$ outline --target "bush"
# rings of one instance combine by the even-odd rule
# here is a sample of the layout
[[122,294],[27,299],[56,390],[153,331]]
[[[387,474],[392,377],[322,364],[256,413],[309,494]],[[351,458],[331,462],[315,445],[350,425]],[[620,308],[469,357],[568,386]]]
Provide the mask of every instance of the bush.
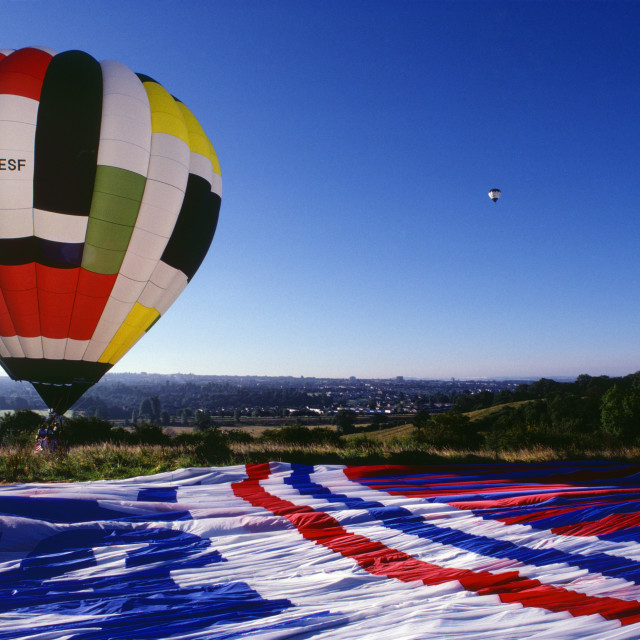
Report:
[[460,449],[474,449],[478,448],[482,440],[477,431],[477,426],[466,415],[450,413],[434,414],[425,427],[416,431],[415,438],[421,443],[440,448],[445,447]]
[[232,453],[223,434],[216,428],[209,428],[196,434],[196,439],[195,454],[198,460],[205,465],[224,463],[231,458]]
[[91,444],[110,441],[112,435],[111,431],[112,427],[110,423],[97,417],[76,417],[65,419],[62,424],[62,440],[68,446]]
[[365,435],[357,435],[347,439],[347,448],[367,453],[378,452],[383,448],[383,444],[380,441]]
[[44,424],[44,419],[38,414],[32,411],[26,410],[20,410],[4,415],[0,420],[0,444],[7,446],[33,446],[39,427]]
[[224,433],[224,436],[227,442],[242,443],[248,443],[254,441],[253,436],[249,433],[240,429],[233,429]]
[[317,445],[327,445],[340,446],[341,440],[337,432],[327,428],[311,428],[297,425],[284,427],[277,429],[269,429],[264,431],[260,438],[263,441],[284,444]]
[[162,428],[156,424],[146,423],[135,425],[132,437],[133,443],[152,445],[166,445],[170,444],[171,438],[163,432]]

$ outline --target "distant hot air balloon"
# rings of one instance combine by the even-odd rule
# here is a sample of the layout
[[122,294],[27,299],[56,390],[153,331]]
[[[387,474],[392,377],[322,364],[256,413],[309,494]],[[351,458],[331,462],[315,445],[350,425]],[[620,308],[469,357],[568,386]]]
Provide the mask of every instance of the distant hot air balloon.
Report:
[[26,48],[15,51],[0,49],[0,363],[12,379],[30,381],[51,410],[61,414],[105,374],[164,313],[188,283],[204,259],[215,232],[221,200],[220,167],[212,145],[192,113],[157,82],[114,61],[99,62],[82,51],[55,52],[44,48]]
[[488,192],[488,196],[494,201],[492,202],[497,202],[501,195],[501,193],[500,189],[494,188]]

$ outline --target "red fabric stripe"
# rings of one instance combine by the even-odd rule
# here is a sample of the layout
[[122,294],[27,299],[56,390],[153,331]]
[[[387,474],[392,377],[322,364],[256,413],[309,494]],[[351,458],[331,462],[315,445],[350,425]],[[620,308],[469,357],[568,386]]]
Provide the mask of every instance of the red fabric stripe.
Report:
[[376,483],[374,488],[385,492],[390,495],[411,498],[422,498],[450,496],[457,496],[461,494],[474,495],[488,495],[494,493],[515,493],[527,491],[537,491],[537,493],[490,500],[486,499],[459,501],[447,501],[453,506],[463,509],[477,509],[534,504],[555,498],[579,498],[605,496],[620,494],[638,493],[637,488],[612,488],[600,489],[584,488],[567,491],[553,491],[542,493],[543,490],[551,488],[563,488],[571,485],[545,485],[529,484],[492,487],[479,487],[474,491],[461,485],[458,489],[434,489],[407,491],[407,487],[421,485],[405,485],[399,488],[395,485],[381,485]]
[[39,292],[62,293],[75,293],[78,285],[79,274],[80,268],[64,269],[50,267],[40,264],[35,264]]
[[39,314],[37,313],[20,313],[12,310],[10,314],[12,322],[14,326],[17,335],[23,337],[39,337],[41,334]]
[[615,514],[605,517],[598,521],[583,522],[550,529],[555,534],[577,536],[597,536],[621,530],[640,526],[640,514],[637,513],[633,514]]
[[[503,474],[513,467],[502,465],[487,465],[483,466],[471,465],[465,465],[460,474],[443,474],[441,468],[428,466],[384,465],[361,466],[346,467],[345,474],[351,481],[361,481],[370,478],[383,478],[387,476],[409,475],[413,478],[419,478],[423,477],[427,480],[437,478],[456,478],[456,484],[466,484],[458,481],[468,475],[479,474],[487,479],[474,481],[476,484],[502,482],[509,481],[509,477]],[[521,485],[531,481],[540,484],[553,484],[562,483],[568,486],[579,484],[589,481],[596,481],[601,483],[602,479],[622,477],[636,473],[640,473],[640,465],[628,465],[623,467],[604,470],[598,468],[590,469],[584,469],[563,473],[561,469],[541,465],[539,469],[539,476],[525,480],[513,478],[513,485]],[[546,475],[551,468],[553,473]]]
[[0,287],[15,331],[19,336],[28,337],[41,336],[38,308],[35,263],[30,263],[23,265],[0,266]]
[[435,467],[431,467],[427,465],[423,466],[399,465],[372,465],[368,466],[353,466],[345,468],[344,472],[348,479],[355,481],[361,480],[367,478],[378,478],[390,475],[422,475],[434,473],[438,477],[459,477],[448,474],[442,476],[442,470]]
[[105,275],[93,273],[81,268],[71,269],[58,269],[34,263],[21,265],[0,266],[0,288],[6,308],[5,316],[0,305],[0,335],[19,335],[25,337],[41,336],[57,339],[70,338],[78,340],[90,340],[102,314],[110,293],[117,278],[117,274]]
[[15,336],[16,332],[12,322],[10,316],[7,306],[1,291],[0,292],[0,336],[5,337]]
[[270,494],[259,484],[261,479],[267,479],[270,474],[268,464],[246,466],[248,478],[232,485],[234,494],[255,506],[261,507],[290,521],[296,527],[303,537],[357,562],[360,567],[372,574],[398,579],[404,582],[420,580],[428,586],[450,581],[457,581],[467,590],[483,595],[497,594],[504,603],[514,603],[541,608],[555,612],[568,612],[575,616],[599,614],[608,619],[616,619],[625,624],[640,621],[640,602],[627,601],[606,597],[594,597],[540,583],[538,580],[524,578],[515,571],[498,574],[482,571],[445,568],[416,559],[403,552],[387,547],[381,543],[347,531],[329,514],[317,511],[308,506],[299,506]]
[[[449,501],[448,503],[458,508],[466,510],[485,509],[520,506],[526,506],[544,502],[556,497],[563,498],[579,498],[592,497],[595,499],[586,504],[562,508],[549,509],[548,513],[554,512],[561,513],[604,503],[604,501],[595,498],[609,496],[620,494],[637,493],[637,489],[624,489],[590,490],[586,489],[584,491],[558,492],[544,494],[540,493],[535,495],[517,496],[495,500]],[[544,514],[536,517],[547,517]],[[415,494],[411,493],[408,497],[411,497]],[[620,499],[625,499],[623,494]]]
[[100,274],[92,272],[82,268],[80,271],[78,283],[78,292],[85,295],[100,298],[108,299],[117,278],[117,274]]
[[17,291],[36,288],[36,272],[34,262],[22,265],[0,265],[0,288],[4,291]]
[[78,340],[89,340],[92,336],[101,317],[110,294],[117,278],[117,274],[97,274],[81,268],[78,283],[78,288],[73,308],[71,322],[69,329],[69,337]]
[[592,505],[587,505],[582,508],[572,507],[567,507],[534,511],[528,514],[524,514],[517,516],[495,518],[498,520],[506,524],[525,524],[550,517],[564,514],[569,512],[577,514],[583,509],[587,509]]
[[57,339],[68,338],[70,321],[80,269],[60,269],[36,264],[36,270],[38,289],[38,301],[42,334],[45,337]]
[[25,48],[16,51],[0,61],[0,95],[2,93],[22,96],[39,101],[44,77],[52,56],[44,51],[32,48]]

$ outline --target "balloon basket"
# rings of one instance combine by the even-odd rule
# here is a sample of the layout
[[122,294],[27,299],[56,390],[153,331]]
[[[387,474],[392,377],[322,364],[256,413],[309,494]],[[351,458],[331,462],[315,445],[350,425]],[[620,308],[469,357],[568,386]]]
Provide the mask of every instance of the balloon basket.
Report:
[[50,409],[49,415],[46,421],[39,429],[34,441],[34,453],[53,453],[60,450],[62,443],[61,437],[62,429],[62,416]]

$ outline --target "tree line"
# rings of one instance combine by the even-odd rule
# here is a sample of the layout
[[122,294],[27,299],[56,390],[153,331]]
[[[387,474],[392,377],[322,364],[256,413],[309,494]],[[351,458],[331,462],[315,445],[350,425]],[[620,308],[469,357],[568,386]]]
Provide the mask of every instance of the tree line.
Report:
[[[489,391],[459,397],[447,414],[431,415],[425,412],[418,412],[413,420],[419,439],[435,446],[448,446],[471,449],[507,450],[544,445],[560,450],[569,449],[595,450],[603,448],[638,444],[640,437],[640,371],[620,378],[596,377],[581,375],[573,383],[562,383],[543,378],[533,383],[520,385],[513,390],[502,390],[495,394]],[[495,410],[470,419],[467,413],[490,408]]]
[[[640,442],[640,372],[619,378],[580,376],[572,383],[563,383],[544,378],[535,382],[496,392],[486,391],[458,396],[450,412],[435,413],[420,409],[413,417],[414,433],[409,439],[420,445],[468,450],[504,451],[544,445],[559,451],[595,451],[603,448],[636,445]],[[191,415],[194,432],[171,435],[162,427],[166,417],[159,395],[141,400],[137,421],[128,428],[118,427],[98,416],[65,419],[64,438],[69,446],[105,442],[170,446],[182,446],[189,442],[195,446],[206,440],[209,447],[216,446],[226,452],[231,442],[252,441],[252,436],[240,429],[222,432],[208,410],[198,410]],[[311,429],[299,424],[266,430],[260,438],[263,442],[340,445],[340,436],[383,430],[393,425],[391,415],[371,414],[365,427],[357,423],[355,411],[341,410],[332,419],[334,428],[322,427]],[[0,445],[32,446],[34,435],[44,419],[32,411],[20,410],[0,418]]]

